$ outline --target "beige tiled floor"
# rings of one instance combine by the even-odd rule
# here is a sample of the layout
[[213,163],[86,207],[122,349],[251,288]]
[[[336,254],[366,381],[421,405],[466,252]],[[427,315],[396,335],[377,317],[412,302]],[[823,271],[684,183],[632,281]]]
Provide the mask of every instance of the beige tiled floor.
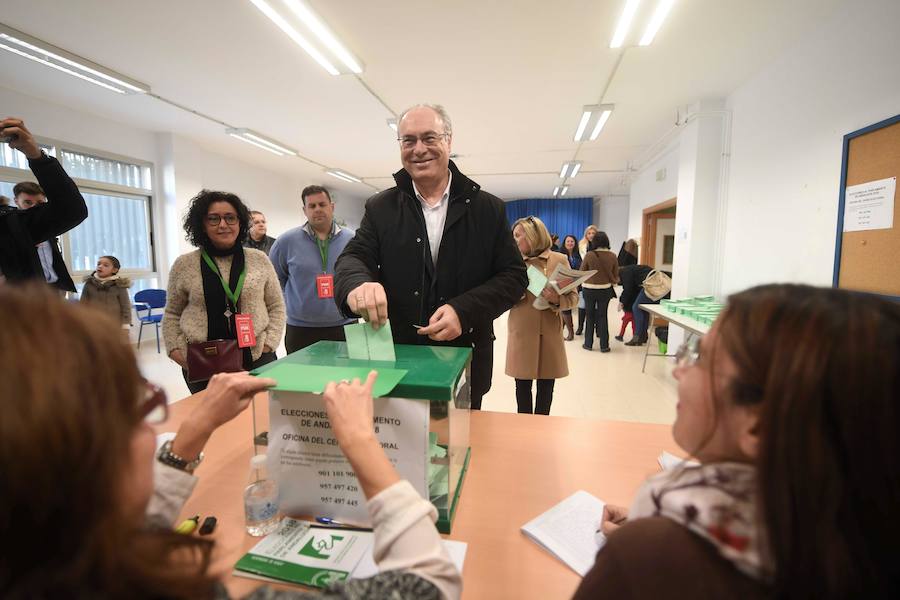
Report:
[[[646,373],[641,373],[645,347],[630,347],[611,339],[612,352],[603,355],[596,349],[589,351],[582,349],[583,339],[577,335],[574,341],[566,342],[570,376],[557,380],[551,415],[670,424],[675,417],[676,388],[671,373],[670,358],[648,357]],[[495,321],[496,342],[492,389],[484,398],[483,410],[515,412],[514,380],[504,374],[507,330],[506,314]],[[157,354],[155,340],[151,338],[143,342],[138,354],[139,363],[144,376],[165,388],[171,402],[184,398],[189,393],[181,375],[180,369],[162,354]],[[610,328],[613,335],[617,332],[621,314],[615,312],[615,303],[611,303],[609,315]],[[278,350],[280,356],[284,355],[284,347]],[[630,328],[624,339],[630,339]]]

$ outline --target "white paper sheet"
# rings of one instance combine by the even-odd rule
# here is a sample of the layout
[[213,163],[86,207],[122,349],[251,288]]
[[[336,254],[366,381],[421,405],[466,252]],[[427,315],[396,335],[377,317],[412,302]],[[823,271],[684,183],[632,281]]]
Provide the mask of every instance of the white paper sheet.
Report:
[[580,490],[523,526],[520,530],[583,577],[594,564],[596,553],[605,542],[605,537],[597,532],[602,516],[605,502],[584,491]]
[[893,225],[893,220],[896,185],[896,176],[886,179],[878,180],[847,187],[845,195],[844,216],[843,228],[845,232],[884,229],[891,229]]
[[[467,543],[459,541],[443,539],[442,542],[452,561],[460,573],[462,573],[467,547]],[[370,547],[367,553],[364,554],[357,566],[351,574],[351,578],[364,578],[371,577],[377,574],[378,570],[372,554],[372,547]]]

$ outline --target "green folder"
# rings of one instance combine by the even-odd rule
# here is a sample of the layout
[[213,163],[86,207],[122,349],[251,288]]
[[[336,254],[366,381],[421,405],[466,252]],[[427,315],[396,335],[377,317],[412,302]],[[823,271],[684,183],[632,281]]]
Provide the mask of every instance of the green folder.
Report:
[[[363,383],[372,369],[368,367],[350,366],[325,366],[301,364],[282,363],[260,372],[254,370],[252,374],[274,379],[277,383],[272,389],[284,391],[322,393],[329,382],[351,381],[356,377]],[[373,391],[373,397],[380,397],[389,394],[409,371],[403,369],[383,368],[375,368],[378,374]]]
[[540,296],[548,282],[548,278],[538,269],[532,265],[529,265],[527,272],[529,282],[527,288],[535,297]]

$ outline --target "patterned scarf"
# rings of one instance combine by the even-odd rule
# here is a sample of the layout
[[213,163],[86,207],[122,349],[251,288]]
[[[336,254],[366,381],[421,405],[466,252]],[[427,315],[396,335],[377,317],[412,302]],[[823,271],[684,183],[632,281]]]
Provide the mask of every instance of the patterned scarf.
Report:
[[770,582],[773,571],[771,559],[766,555],[764,536],[756,515],[756,472],[752,465],[742,463],[727,462],[675,468],[656,475],[647,480],[638,491],[629,512],[629,520],[645,517],[660,516],[668,518],[684,526],[714,545],[720,554],[742,572],[756,579]]

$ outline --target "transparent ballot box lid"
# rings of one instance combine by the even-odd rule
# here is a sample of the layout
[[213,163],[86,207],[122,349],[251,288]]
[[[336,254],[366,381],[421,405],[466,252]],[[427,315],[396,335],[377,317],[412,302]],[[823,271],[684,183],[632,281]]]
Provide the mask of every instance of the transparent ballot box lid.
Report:
[[364,497],[353,472],[332,435],[321,392],[328,382],[358,377],[362,382],[372,368],[379,372],[374,391],[374,428],[382,447],[402,478],[408,480],[419,493],[430,500],[438,510],[438,529],[449,534],[459,500],[470,454],[469,437],[470,394],[468,380],[471,350],[466,348],[407,345],[395,345],[396,362],[349,359],[345,342],[322,341],[257,369],[252,373],[276,379],[277,385],[268,393],[268,402],[253,404],[254,444],[266,444],[270,470],[279,479],[281,511],[288,516],[324,516],[356,524],[369,524]]

